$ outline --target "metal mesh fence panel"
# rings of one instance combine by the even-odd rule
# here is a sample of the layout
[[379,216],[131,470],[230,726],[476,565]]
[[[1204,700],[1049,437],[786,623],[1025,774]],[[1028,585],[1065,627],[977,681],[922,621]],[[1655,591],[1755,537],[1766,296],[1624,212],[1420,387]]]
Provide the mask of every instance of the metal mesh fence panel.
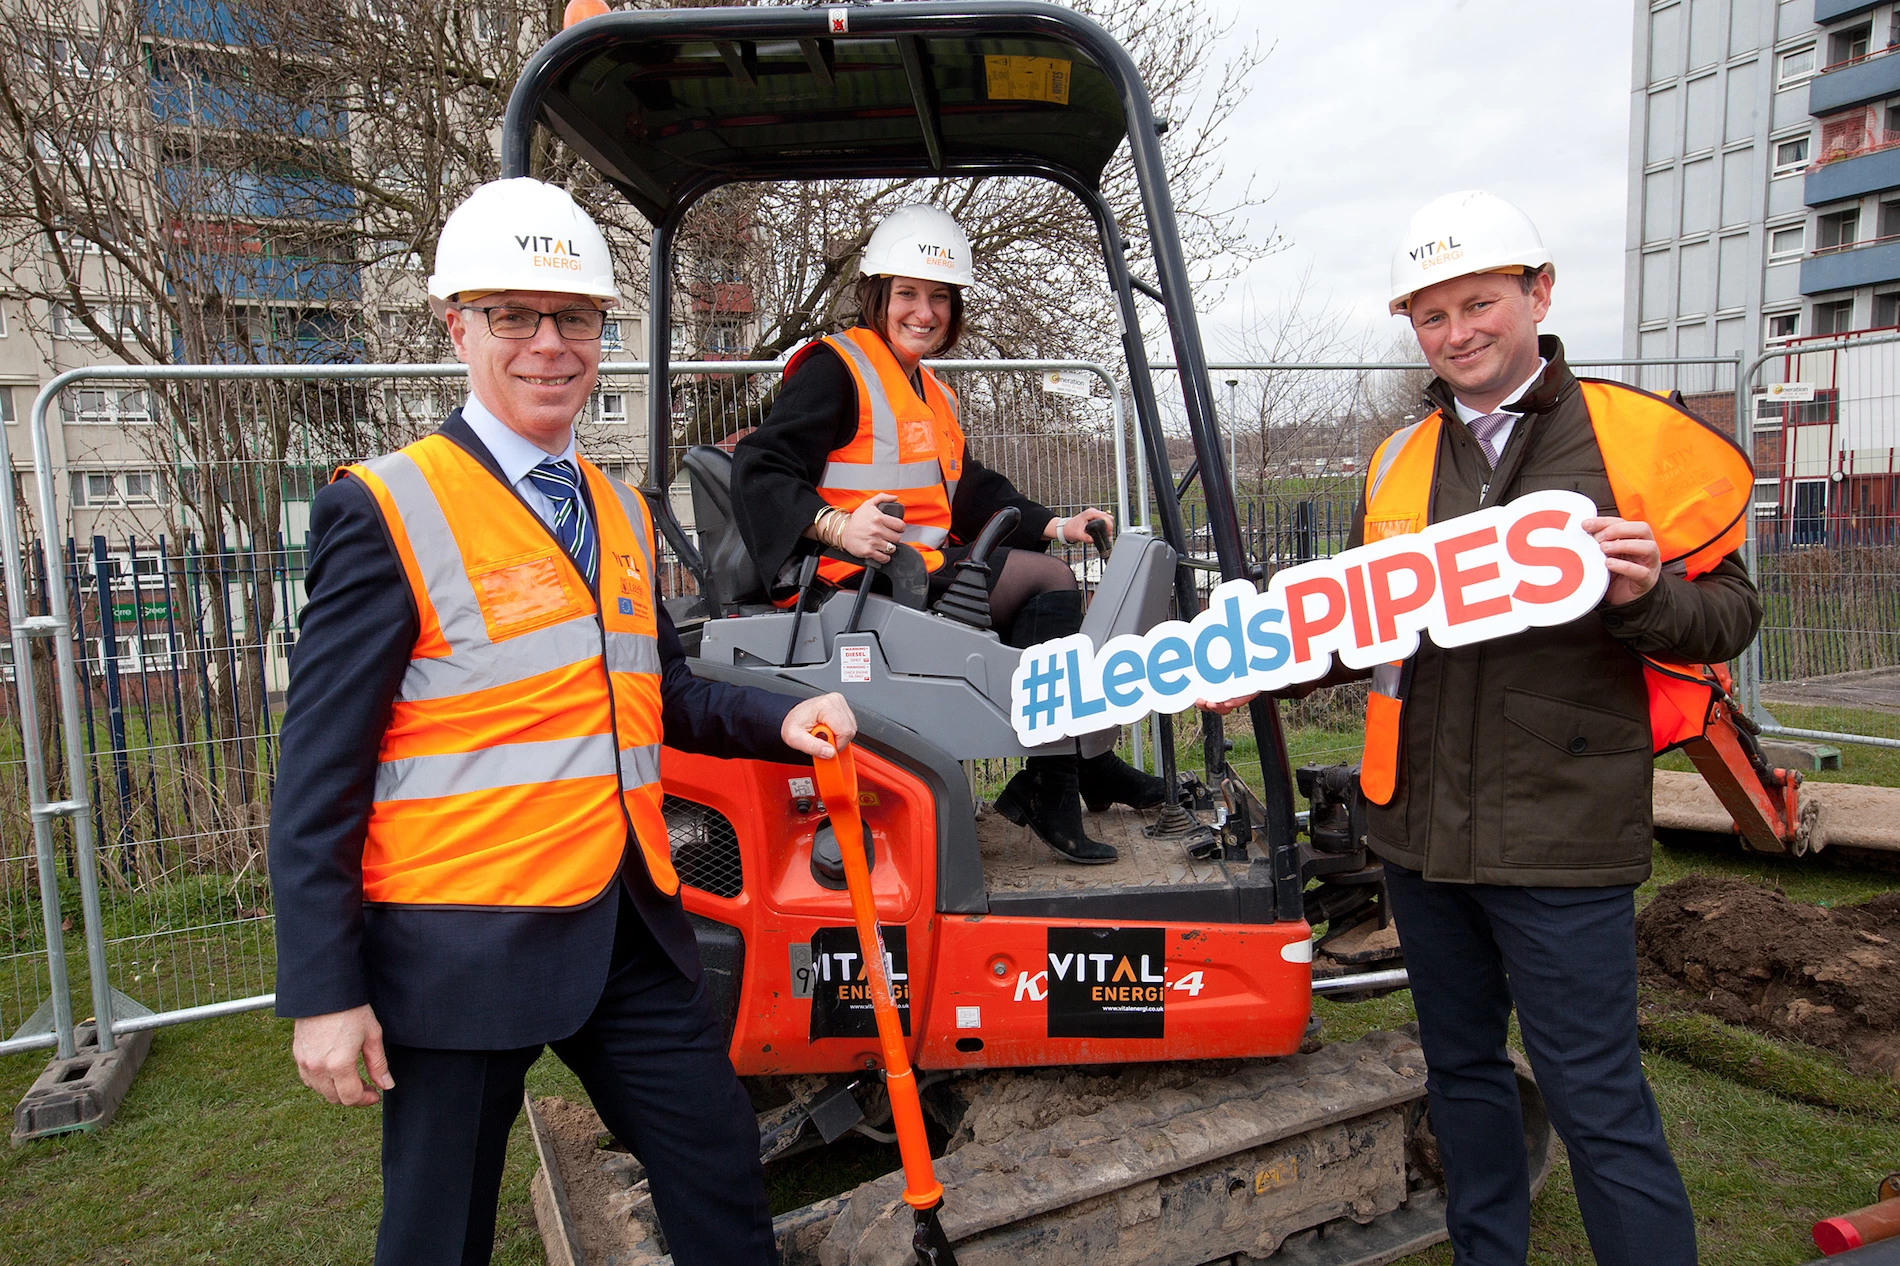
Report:
[[[21,740],[21,703],[15,680],[16,660],[8,653],[0,673],[5,678],[0,697],[0,787],[6,791],[5,807],[0,812],[0,937],[0,1042],[22,1034],[24,1028],[45,1028],[50,1020],[51,975],[49,970],[40,871],[29,814],[30,799]],[[52,699],[50,676],[41,697]]]
[[1750,433],[1756,478],[1752,533],[1753,569],[1764,600],[1764,621],[1755,651],[1752,701],[1768,729],[1900,746],[1900,393],[1900,336],[1890,331],[1854,337],[1796,340],[1762,358],[1748,375],[1741,412]]

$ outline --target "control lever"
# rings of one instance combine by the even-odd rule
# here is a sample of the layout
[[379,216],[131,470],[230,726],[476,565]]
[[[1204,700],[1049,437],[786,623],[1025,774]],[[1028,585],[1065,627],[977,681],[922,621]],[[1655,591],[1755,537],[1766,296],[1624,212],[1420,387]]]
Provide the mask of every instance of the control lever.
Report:
[[957,563],[955,577],[944,595],[932,609],[936,613],[980,629],[992,628],[989,602],[988,579],[990,571],[988,559],[1003,538],[1014,531],[1020,521],[1021,513],[1017,507],[1006,506],[994,514],[979,534],[965,558]]
[[[872,573],[882,571],[886,563],[863,558],[866,571],[861,579],[844,633],[855,633],[872,586]],[[901,520],[905,519],[905,506],[896,500],[879,503],[878,509],[884,514]],[[901,549],[909,548],[900,543],[896,548]]]
[[1109,531],[1107,521],[1100,519],[1089,520],[1086,526],[1087,534],[1093,542],[1099,556],[1106,559],[1110,552]]
[[815,553],[806,556],[800,567],[797,592],[792,612],[791,630],[783,662],[787,666],[794,664],[798,639],[799,628],[811,587],[815,580],[821,557]]

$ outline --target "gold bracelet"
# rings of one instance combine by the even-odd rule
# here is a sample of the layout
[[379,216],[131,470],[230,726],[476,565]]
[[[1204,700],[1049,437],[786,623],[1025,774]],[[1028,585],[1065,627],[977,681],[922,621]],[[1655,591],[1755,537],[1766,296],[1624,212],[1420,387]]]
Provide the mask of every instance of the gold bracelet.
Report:
[[814,534],[821,543],[829,548],[842,549],[844,527],[850,517],[841,509],[834,506],[827,506],[817,517],[814,522]]

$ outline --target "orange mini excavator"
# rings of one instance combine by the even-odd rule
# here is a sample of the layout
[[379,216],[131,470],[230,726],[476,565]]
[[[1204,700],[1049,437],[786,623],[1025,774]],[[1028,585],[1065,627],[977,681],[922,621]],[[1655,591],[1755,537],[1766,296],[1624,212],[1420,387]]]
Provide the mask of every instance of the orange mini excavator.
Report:
[[[696,520],[690,537],[673,516],[669,374],[676,241],[686,213],[710,192],[741,181],[1043,178],[1069,191],[1092,219],[1122,331],[1122,379],[1134,404],[1158,526],[1110,541],[1082,632],[1100,643],[1199,610],[1180,502],[1142,332],[1152,300],[1170,333],[1221,578],[1249,576],[1150,99],[1128,53],[1086,15],[1034,0],[583,13],[529,61],[509,106],[502,143],[505,172],[526,175],[552,138],[594,168],[650,222],[648,494],[673,557],[696,578],[696,594],[672,607],[698,674],[792,694],[842,690],[860,717],[854,814],[826,800],[810,769],[665,753],[665,812],[713,1003],[730,1028],[730,1055],[760,1102],[763,1156],[774,1161],[854,1133],[891,1138],[874,988],[847,881],[846,854],[862,849],[905,1055],[938,1132],[941,1248],[961,1262],[1198,1263],[1240,1257],[1336,1266],[1387,1261],[1444,1238],[1444,1205],[1416,1036],[1401,1030],[1323,1046],[1312,1022],[1315,993],[1362,997],[1404,986],[1348,768],[1301,769],[1302,815],[1274,701],[1250,705],[1265,777],[1251,789],[1230,769],[1218,719],[1206,725],[1207,780],[1157,813],[1098,814],[1090,829],[1121,848],[1114,865],[1073,867],[994,814],[978,817],[970,762],[1027,755],[1009,723],[1009,684],[1019,653],[991,631],[981,585],[960,587],[933,608],[907,550],[887,569],[890,593],[807,590],[793,610],[774,609],[732,525],[729,456],[710,446],[683,454]],[[899,1173],[781,1215],[778,1234],[788,1263],[899,1263],[921,1254]],[[636,1164],[589,1145],[615,1193],[551,1174],[547,1218],[592,1220],[614,1263],[667,1261]],[[1136,279],[1102,175],[1124,150],[1139,182],[1157,285]],[[1525,1138],[1537,1182],[1548,1172],[1553,1141],[1534,1084],[1522,1078]],[[971,546],[978,566],[1007,523],[993,523]],[[1164,722],[1160,759],[1174,789],[1172,732]],[[1110,732],[1081,740],[1085,755],[1117,741]]]

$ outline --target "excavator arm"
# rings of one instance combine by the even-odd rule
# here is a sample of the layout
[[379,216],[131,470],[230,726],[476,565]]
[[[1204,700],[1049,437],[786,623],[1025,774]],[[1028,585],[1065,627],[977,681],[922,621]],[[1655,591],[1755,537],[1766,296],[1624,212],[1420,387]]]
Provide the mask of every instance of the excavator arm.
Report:
[[1801,771],[1775,768],[1768,763],[1757,740],[1758,728],[1735,704],[1724,689],[1712,702],[1703,734],[1682,743],[1681,748],[1733,819],[1735,830],[1752,850],[1767,853],[1807,853],[1815,812],[1811,804],[1805,806],[1800,791],[1803,779]]

